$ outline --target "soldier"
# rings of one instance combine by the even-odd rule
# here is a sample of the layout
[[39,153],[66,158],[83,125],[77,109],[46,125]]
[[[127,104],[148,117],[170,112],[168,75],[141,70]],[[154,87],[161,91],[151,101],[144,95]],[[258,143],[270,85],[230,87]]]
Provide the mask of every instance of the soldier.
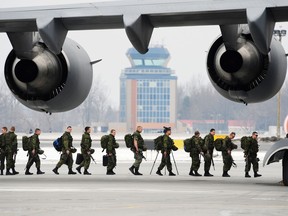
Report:
[[60,161],[58,162],[56,166],[52,171],[57,175],[59,175],[58,169],[64,164],[67,164],[69,172],[68,170],[68,173],[70,175],[74,175],[77,173],[72,170],[73,162],[73,157],[72,153],[74,153],[77,151],[72,145],[73,139],[71,135],[72,129],[71,125],[70,127],[69,125],[66,130],[62,136],[62,153],[60,157]]
[[260,177],[263,175],[259,174],[258,175],[259,167],[259,163],[258,165],[259,160],[257,157],[257,152],[259,151],[259,147],[257,139],[258,138],[258,134],[257,132],[253,132],[251,137],[248,138],[248,145],[246,150],[245,148],[244,155],[246,163],[245,170],[245,176],[246,178],[250,178],[249,172],[251,168],[251,164],[253,165],[254,177]]
[[[6,175],[15,175],[20,173],[15,170],[15,164],[16,156],[18,149],[17,136],[15,133],[15,128],[16,127],[12,126],[7,134],[8,138],[8,141],[6,145],[6,149],[7,159],[6,158],[7,166],[7,170]],[[12,173],[10,173],[10,169],[12,169]]]
[[201,146],[202,138],[200,137],[200,133],[199,131],[195,131],[194,135],[191,140],[191,149],[190,156],[192,160],[192,162],[189,175],[194,176],[203,176],[197,172],[200,166],[200,161],[199,154],[204,155],[202,151]]
[[147,149],[145,145],[144,146],[144,141],[141,135],[142,130],[143,130],[142,126],[138,126],[136,130],[133,134],[133,142],[134,146],[133,146],[132,150],[134,153],[134,157],[135,161],[134,164],[128,169],[130,170],[132,174],[137,175],[144,175],[139,172],[139,170],[140,164],[142,163],[143,155],[143,151],[146,151]]
[[105,174],[110,175],[115,175],[114,171],[113,170],[116,166],[117,159],[116,156],[116,151],[115,149],[119,147],[119,145],[116,141],[115,139],[116,131],[115,129],[110,130],[109,139],[107,146],[106,152],[108,156],[108,160],[107,173]]
[[5,167],[5,163],[4,165],[6,155],[5,154],[6,143],[7,137],[6,137],[8,129],[6,128],[8,127],[2,127],[1,132],[2,130],[2,134],[0,136],[0,164],[1,162],[0,167],[1,172],[0,175],[4,175],[3,174]]
[[205,160],[204,169],[204,176],[210,177],[214,176],[209,172],[210,170],[211,164],[213,159],[214,141],[215,130],[216,129],[212,128],[209,134],[205,136],[204,141],[203,151],[204,155],[204,162]]
[[42,152],[44,151],[40,149],[40,145],[39,136],[41,134],[41,130],[38,128],[36,128],[35,131],[34,135],[32,135],[29,139],[29,145],[28,156],[29,154],[28,162],[27,162],[25,175],[32,175],[34,174],[29,171],[33,163],[35,162],[37,170],[37,175],[46,173],[40,170],[40,163],[39,152],[42,151]]
[[162,155],[162,158],[161,163],[156,173],[157,174],[161,176],[163,176],[163,174],[161,172],[162,168],[163,169],[166,165],[169,173],[169,176],[175,176],[175,175],[172,171],[172,166],[171,162],[170,157],[171,150],[178,150],[178,148],[174,145],[174,141],[170,138],[171,132],[171,128],[169,127],[164,127],[163,145],[163,147],[161,151]]
[[90,136],[91,131],[91,127],[85,127],[85,131],[83,135],[82,134],[81,147],[81,152],[83,156],[83,160],[82,162],[76,169],[80,175],[81,173],[81,168],[84,167],[84,175],[90,175],[92,174],[88,172],[88,169],[90,165],[91,161],[91,150],[92,140]]
[[237,149],[237,145],[236,145],[232,143],[232,139],[234,139],[236,134],[234,133],[236,132],[231,132],[229,136],[226,136],[223,140],[223,145],[222,156],[224,165],[223,166],[223,172],[222,177],[230,177],[230,175],[228,173],[229,169],[230,170],[233,163],[233,159],[231,153],[233,149]]

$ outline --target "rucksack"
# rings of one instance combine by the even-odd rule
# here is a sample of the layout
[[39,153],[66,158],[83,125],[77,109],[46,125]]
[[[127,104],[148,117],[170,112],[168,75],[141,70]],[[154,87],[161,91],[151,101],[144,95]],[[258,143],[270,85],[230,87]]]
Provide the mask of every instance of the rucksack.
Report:
[[26,136],[23,136],[22,139],[22,147],[24,151],[28,151],[29,150],[30,138]]
[[154,149],[158,151],[161,150],[162,150],[163,146],[163,135],[158,136],[155,140],[154,138]]
[[60,152],[61,150],[62,152],[63,145],[62,141],[62,137],[61,137],[57,138],[57,139],[53,141],[53,145],[56,151]]
[[217,138],[214,142],[214,146],[217,151],[221,151],[224,150],[223,147],[223,139],[221,138]]
[[109,135],[103,135],[101,138],[100,142],[102,149],[103,147],[103,152],[105,148],[106,149],[108,145],[109,139]]
[[134,146],[133,143],[133,136],[131,134],[127,134],[124,136],[124,140],[127,148],[132,148]]
[[192,144],[191,141],[192,143],[192,138],[187,138],[189,139],[185,139],[184,142],[184,151],[187,152],[191,152],[192,148]]
[[247,136],[243,136],[240,141],[241,143],[241,147],[243,150],[247,150],[247,149],[249,145],[249,138]]

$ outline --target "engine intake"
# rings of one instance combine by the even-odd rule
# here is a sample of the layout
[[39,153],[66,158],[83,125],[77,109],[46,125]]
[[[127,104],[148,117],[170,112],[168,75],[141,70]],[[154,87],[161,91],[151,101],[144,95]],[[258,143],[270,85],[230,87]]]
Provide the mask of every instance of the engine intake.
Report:
[[287,62],[284,50],[280,42],[274,39],[272,40],[270,53],[266,55],[261,54],[255,45],[250,35],[242,35],[237,41],[237,50],[226,50],[222,37],[220,37],[214,42],[209,51],[207,59],[208,76],[214,87],[221,95],[230,100],[237,102],[242,102],[246,104],[261,102],[269,99],[275,95],[281,88],[285,79],[286,74]]

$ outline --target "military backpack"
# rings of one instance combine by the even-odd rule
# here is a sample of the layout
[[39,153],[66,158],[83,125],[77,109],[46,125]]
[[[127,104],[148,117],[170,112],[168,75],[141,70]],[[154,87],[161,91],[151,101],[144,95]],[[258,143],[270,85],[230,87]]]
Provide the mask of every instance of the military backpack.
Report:
[[154,138],[154,149],[158,151],[163,149],[163,135],[158,136],[155,140]]
[[62,152],[63,145],[62,141],[62,137],[61,137],[57,138],[57,139],[53,141],[53,145],[56,151],[60,152],[61,150]]
[[23,136],[22,139],[22,147],[24,151],[28,151],[29,149],[30,141],[30,137],[26,136]]
[[126,134],[124,137],[125,143],[127,148],[132,148],[134,146],[133,143],[133,136],[130,134]]
[[249,138],[247,136],[243,136],[240,141],[241,143],[241,147],[243,150],[247,150],[247,149],[249,145]]
[[192,138],[187,138],[189,139],[185,139],[184,142],[184,151],[187,152],[191,152],[192,148]]
[[223,151],[224,150],[223,143],[223,138],[217,138],[214,142],[214,146],[217,151]]
[[102,149],[103,147],[103,151],[102,152],[107,148],[109,140],[109,135],[103,135],[101,138],[100,142],[101,146]]

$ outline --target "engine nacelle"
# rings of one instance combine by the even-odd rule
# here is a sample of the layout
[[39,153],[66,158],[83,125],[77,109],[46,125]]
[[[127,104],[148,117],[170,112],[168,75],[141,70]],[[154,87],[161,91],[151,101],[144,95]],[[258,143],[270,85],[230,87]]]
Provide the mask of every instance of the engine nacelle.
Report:
[[281,88],[285,79],[287,67],[287,61],[284,50],[280,42],[272,38],[271,49],[268,55],[261,54],[255,45],[250,35],[242,35],[237,41],[237,50],[226,50],[221,36],[214,42],[209,51],[207,61],[208,74],[211,82],[218,92],[227,99],[237,102],[242,102],[246,104],[260,102],[267,100],[274,96]]
[[38,43],[33,49],[33,53],[36,53],[35,57],[31,60],[17,58],[14,50],[11,51],[7,58],[5,65],[5,78],[8,86],[16,98],[24,105],[33,110],[51,113],[67,111],[73,109],[81,104],[87,97],[91,88],[93,78],[91,61],[85,50],[73,40],[66,38],[62,52],[58,55],[53,54],[43,43]]

